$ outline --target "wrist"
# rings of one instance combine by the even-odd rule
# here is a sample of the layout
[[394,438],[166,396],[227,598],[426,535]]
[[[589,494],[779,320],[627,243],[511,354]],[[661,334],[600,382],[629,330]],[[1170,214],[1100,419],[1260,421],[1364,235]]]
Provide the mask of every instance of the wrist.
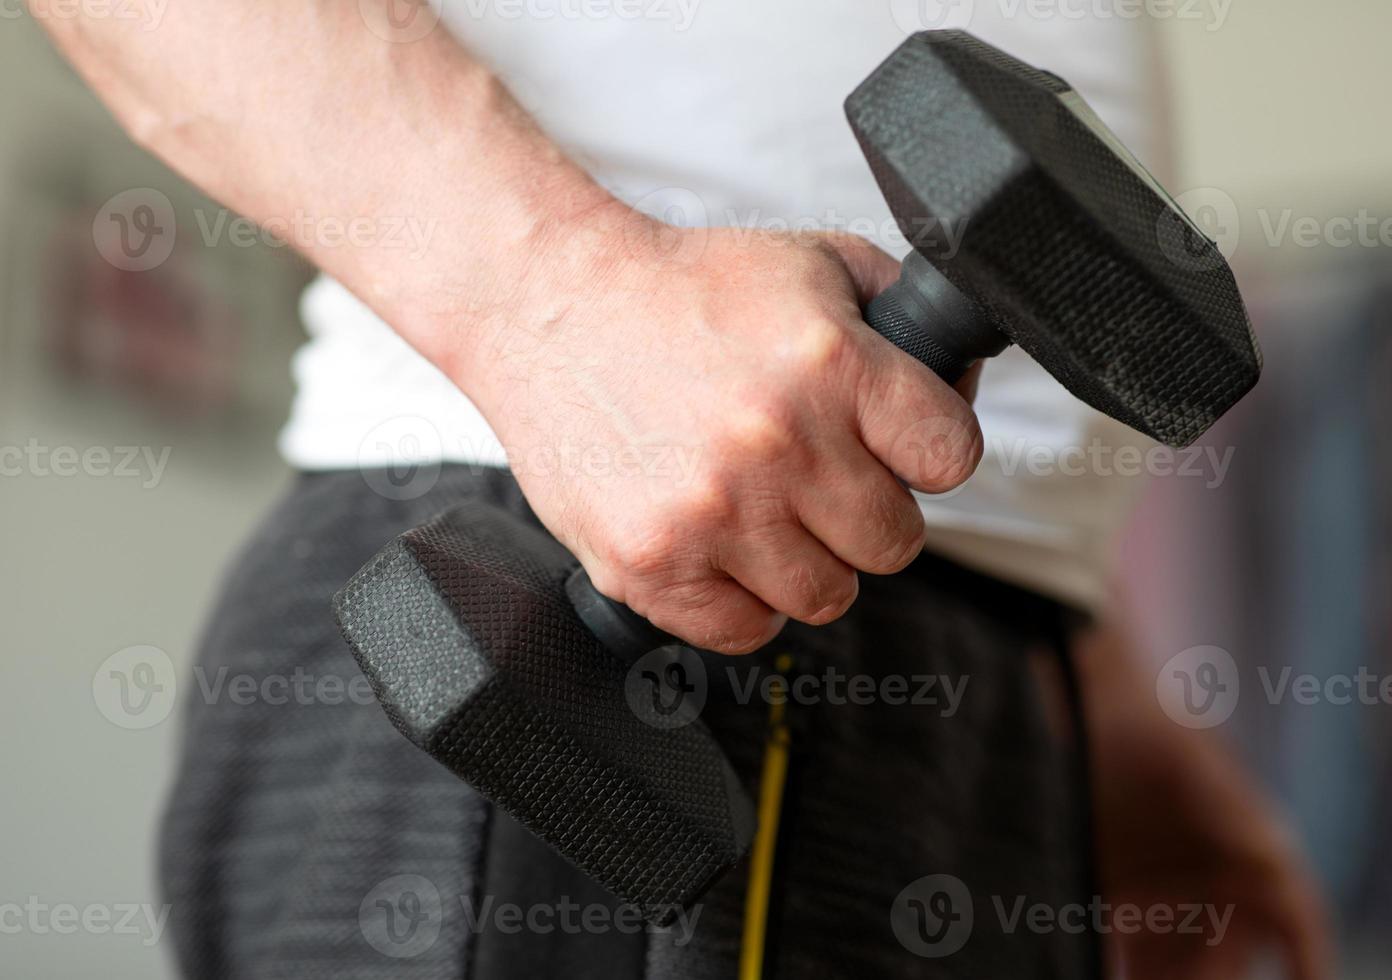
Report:
[[[559,184],[540,196],[541,208],[499,217],[490,225],[485,258],[473,265],[448,264],[423,269],[419,279],[436,299],[403,315],[413,318],[413,325],[397,327],[420,336],[412,342],[487,413],[500,397],[516,386],[509,382],[548,350],[563,349],[596,298],[615,288],[631,258],[622,240],[632,234],[635,223],[649,221],[584,177],[582,182]],[[449,261],[453,248],[438,249],[436,260]]]

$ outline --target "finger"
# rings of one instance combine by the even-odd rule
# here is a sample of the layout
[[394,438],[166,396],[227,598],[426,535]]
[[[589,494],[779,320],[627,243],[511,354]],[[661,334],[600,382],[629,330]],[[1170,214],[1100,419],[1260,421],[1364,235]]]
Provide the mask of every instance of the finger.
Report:
[[713,572],[711,577],[665,588],[652,602],[636,600],[632,608],[659,628],[698,648],[722,653],[741,654],[753,652],[770,642],[785,626],[788,617],[772,608],[743,585],[727,576]]
[[652,571],[623,572],[623,561],[601,556],[582,533],[569,546],[585,569],[595,589],[612,600],[624,604],[662,630],[697,648],[728,653],[749,653],[770,641],[786,625],[786,618],[714,566],[709,560],[689,558],[685,572],[670,568],[664,575]]
[[864,444],[890,471],[917,490],[930,493],[947,492],[964,482],[975,470],[981,458],[984,446],[978,420],[965,398],[925,366],[874,335],[866,338],[868,370],[861,382],[858,409],[859,433]]
[[842,232],[830,232],[823,236],[825,243],[835,251],[849,271],[856,290],[857,300],[862,308],[896,281],[900,275],[901,263],[869,241],[854,234]]
[[771,608],[793,619],[812,625],[823,625],[840,617],[854,601],[858,593],[858,581],[855,570],[837,557],[793,517],[748,530],[740,539],[735,549],[721,555],[720,566],[743,586]]
[[845,445],[834,447],[821,458],[834,461],[835,472],[803,487],[795,502],[798,517],[805,528],[845,564],[870,574],[890,574],[906,567],[921,552],[926,531],[921,509],[911,493],[854,437],[849,434]]

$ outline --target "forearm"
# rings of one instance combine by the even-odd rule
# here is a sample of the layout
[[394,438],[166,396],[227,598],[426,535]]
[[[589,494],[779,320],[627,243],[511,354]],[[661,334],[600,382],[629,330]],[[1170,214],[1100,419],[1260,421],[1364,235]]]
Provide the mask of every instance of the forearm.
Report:
[[[883,575],[907,566],[923,547],[923,515],[905,487],[940,493],[961,484],[980,460],[983,439],[968,403],[926,367],[880,340],[862,320],[861,306],[898,277],[898,263],[864,240],[848,235],[749,235],[742,229],[671,229],[619,204],[554,146],[493,78],[440,28],[411,43],[389,43],[367,26],[357,0],[176,0],[155,29],[114,17],[48,22],[60,45],[136,138],[223,202],[269,227],[305,212],[335,220],[413,221],[431,231],[425,253],[387,241],[327,241],[312,224],[289,223],[294,245],[364,300],[471,398],[507,448],[515,475],[536,515],[583,564],[598,588],[698,646],[743,653],[769,641],[789,616],[818,625],[839,617],[856,595],[858,570]],[[906,449],[916,419],[934,424],[932,453]],[[560,472],[528,460],[571,459],[579,449],[586,463]],[[647,450],[683,464],[632,465]]]
[[[171,2],[153,31],[145,22],[107,17],[44,17],[47,6],[35,5],[35,14],[132,137],[223,203],[284,236],[311,261],[346,284],[422,352],[446,368],[461,368],[476,346],[468,331],[514,303],[542,253],[558,264],[582,250],[566,248],[560,230],[591,209],[607,207],[610,199],[537,128],[488,70],[474,60],[442,27],[411,43],[391,43],[370,30],[356,3],[316,0],[288,4],[270,0],[237,0],[223,3]],[[368,233],[351,242],[324,230],[355,222],[363,229],[384,229],[408,222],[425,234],[426,248],[404,246],[400,236]]]

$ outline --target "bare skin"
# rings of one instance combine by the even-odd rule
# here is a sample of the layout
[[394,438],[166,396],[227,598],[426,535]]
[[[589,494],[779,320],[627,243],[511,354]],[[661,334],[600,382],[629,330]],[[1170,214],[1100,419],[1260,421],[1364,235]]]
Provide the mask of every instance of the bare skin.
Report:
[[[235,4],[171,4],[155,31],[129,21],[75,17],[43,21],[57,42],[134,138],[224,203],[264,225],[307,210],[320,215],[418,218],[436,222],[424,260],[401,249],[329,245],[297,227],[294,246],[353,291],[468,394],[519,460],[581,449],[612,459],[642,447],[685,451],[698,462],[692,473],[577,472],[557,481],[523,465],[513,468],[530,502],[547,528],[581,560],[598,588],[693,644],[737,654],[771,640],[789,617],[819,625],[841,616],[857,596],[857,572],[890,573],[905,567],[920,551],[925,527],[906,485],[926,491],[948,491],[971,475],[983,450],[977,420],[963,395],[874,335],[860,318],[860,305],[894,280],[898,263],[861,239],[843,235],[738,238],[726,230],[683,232],[662,226],[613,199],[553,145],[493,77],[442,29],[410,43],[388,43],[371,30],[356,3],[246,0]],[[928,419],[935,434],[931,453],[896,450],[906,432]]]
[[[518,459],[599,447],[610,459],[642,446],[693,452],[698,464],[685,476],[578,470],[560,482],[522,464],[514,469],[531,504],[552,533],[581,559],[598,588],[692,643],[733,653],[757,649],[790,618],[821,625],[842,615],[856,597],[856,572],[893,573],[921,550],[924,522],[905,485],[933,493],[959,486],[979,462],[983,441],[969,402],[975,374],[954,389],[876,337],[860,319],[860,306],[897,276],[897,263],[866,242],[844,235],[739,238],[732,231],[669,229],[615,201],[553,145],[493,77],[442,29],[410,43],[389,43],[368,28],[359,4],[322,0],[168,4],[155,31],[138,21],[32,12],[133,137],[219,200],[265,225],[305,211],[336,217],[416,218],[436,229],[423,259],[402,248],[333,245],[306,233],[290,243],[349,288],[469,395]],[[1281,944],[1299,980],[1324,978],[1326,941],[1317,901],[1292,848],[1262,803],[1208,741],[1177,732],[1146,697],[1124,650],[1101,633],[1082,643],[1085,687],[1094,706],[1103,876],[1120,901],[1206,894],[1219,879],[1241,913],[1231,942],[1216,952],[1164,936],[1131,938],[1120,951],[1139,980],[1223,975],[1263,940]],[[1156,807],[1129,808],[1162,795],[1181,803],[1165,821]],[[1179,856],[1157,868],[1138,860],[1159,846]],[[927,428],[930,452],[905,436]]]

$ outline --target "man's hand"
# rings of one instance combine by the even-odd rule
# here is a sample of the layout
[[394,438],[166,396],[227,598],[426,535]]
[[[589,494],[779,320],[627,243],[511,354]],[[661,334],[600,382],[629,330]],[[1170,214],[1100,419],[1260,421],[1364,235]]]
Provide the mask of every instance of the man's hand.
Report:
[[[1159,710],[1152,687],[1127,661],[1129,653],[1113,634],[1099,633],[1082,643],[1080,660],[1089,712],[1101,878],[1107,902],[1177,913],[1170,927],[1111,932],[1111,952],[1131,980],[1239,980],[1264,950],[1279,953],[1292,980],[1325,980],[1332,975],[1330,943],[1322,900],[1293,838],[1249,779],[1210,733],[1179,728]],[[1206,909],[1187,931],[1176,928],[1190,906]]]
[[733,652],[753,649],[774,636],[787,615],[816,624],[838,617],[856,596],[855,570],[890,573],[910,562],[922,543],[923,521],[900,480],[923,490],[947,491],[969,476],[981,452],[980,433],[967,402],[931,372],[870,332],[860,318],[860,306],[894,280],[898,264],[861,240],[843,236],[768,237],[745,231],[677,231],[616,202],[542,133],[495,77],[443,30],[397,45],[370,28],[379,5],[246,0],[237,4],[171,4],[156,33],[116,18],[37,16],[133,136],[226,204],[267,225],[304,210],[338,221],[411,218],[434,229],[424,256],[379,241],[352,248],[302,229],[289,242],[359,296],[478,403],[504,442],[528,499],[552,532],[581,558],[597,587],[692,643]]
[[861,320],[861,305],[896,279],[899,263],[859,238],[842,235],[777,236],[730,229],[675,230],[616,204],[587,215],[582,227],[565,230],[566,244],[539,243],[535,268],[523,291],[500,309],[474,309],[465,349],[434,356],[483,409],[508,451],[513,470],[541,521],[580,558],[598,589],[695,645],[727,652],[748,652],[771,640],[789,617],[815,625],[837,619],[857,597],[857,570],[881,574],[899,571],[919,553],[925,531],[920,511],[904,484],[929,492],[950,490],[971,475],[982,453],[981,433],[963,395],[872,332]]

